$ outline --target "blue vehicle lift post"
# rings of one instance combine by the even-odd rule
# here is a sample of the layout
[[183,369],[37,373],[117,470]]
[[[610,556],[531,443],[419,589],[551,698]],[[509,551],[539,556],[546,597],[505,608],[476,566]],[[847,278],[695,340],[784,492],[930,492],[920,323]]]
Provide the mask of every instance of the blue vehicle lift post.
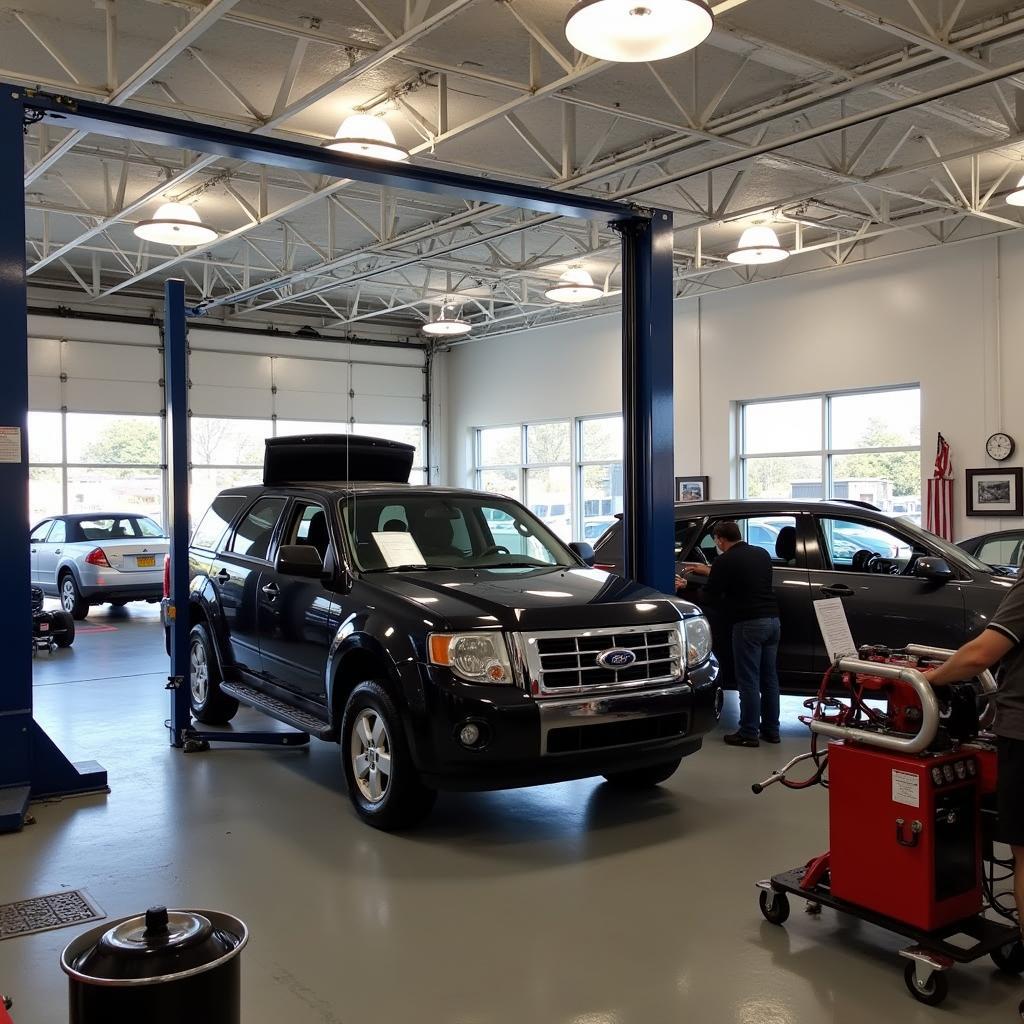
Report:
[[[613,223],[623,234],[623,331],[624,501],[624,562],[626,575],[665,592],[673,592],[673,522],[672,223],[670,214],[583,194],[558,191],[416,165],[376,162],[282,139],[0,84],[0,178],[10,197],[23,187],[23,123],[46,119],[66,128],[379,185],[518,207],[549,215],[595,219]],[[0,225],[0,313],[4,313],[10,386],[0,400],[0,426],[21,426],[21,463],[0,465],[0,484],[11,499],[0,505],[0,552],[10,569],[0,581],[0,641],[12,659],[10,673],[0,685],[0,800],[6,791],[22,809],[28,794],[77,792],[106,785],[102,770],[78,772],[43,734],[32,718],[27,510],[27,356],[24,213],[17,203],[9,204]],[[187,615],[182,604],[187,594],[187,417],[188,393],[185,315],[202,315],[202,307],[186,310],[182,282],[168,282],[165,334],[172,548],[172,596],[176,613],[172,626],[172,741],[179,746],[198,734],[189,729]],[[16,654],[24,647],[24,664]]]

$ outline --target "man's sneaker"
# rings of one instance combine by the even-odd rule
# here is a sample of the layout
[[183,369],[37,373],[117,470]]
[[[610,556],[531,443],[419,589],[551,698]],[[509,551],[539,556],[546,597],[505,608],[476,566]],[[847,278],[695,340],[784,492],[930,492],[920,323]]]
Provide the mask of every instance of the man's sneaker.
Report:
[[732,746],[738,746],[755,748],[760,746],[758,738],[744,735],[738,732],[732,734],[728,734],[723,737],[725,744]]
[[771,735],[762,731],[760,734],[760,739],[765,742],[772,744],[778,744],[782,741],[778,734]]

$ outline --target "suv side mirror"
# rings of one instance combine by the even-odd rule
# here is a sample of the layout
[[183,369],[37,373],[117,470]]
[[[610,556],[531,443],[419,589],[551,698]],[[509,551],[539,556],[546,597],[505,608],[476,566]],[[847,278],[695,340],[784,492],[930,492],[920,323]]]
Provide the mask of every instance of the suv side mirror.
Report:
[[592,545],[586,542],[572,542],[569,546],[572,551],[588,566],[593,566],[595,558],[595,553]]
[[914,569],[914,574],[919,578],[934,583],[946,583],[954,577],[953,571],[947,562],[939,557],[925,556],[917,559]]
[[275,567],[280,574],[312,579],[320,579],[324,573],[324,565],[317,550],[310,545],[283,545],[279,550]]

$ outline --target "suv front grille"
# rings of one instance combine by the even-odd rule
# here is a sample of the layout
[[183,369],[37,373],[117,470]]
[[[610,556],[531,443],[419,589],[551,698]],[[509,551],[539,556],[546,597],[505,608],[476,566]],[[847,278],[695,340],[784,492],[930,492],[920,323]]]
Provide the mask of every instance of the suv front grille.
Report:
[[[574,631],[522,634],[531,692],[537,695],[563,695],[605,690],[635,688],[680,679],[681,642],[678,629],[673,626],[657,625],[649,627],[627,627]],[[600,664],[597,656],[612,649],[628,649],[636,655],[636,662],[617,669]]]

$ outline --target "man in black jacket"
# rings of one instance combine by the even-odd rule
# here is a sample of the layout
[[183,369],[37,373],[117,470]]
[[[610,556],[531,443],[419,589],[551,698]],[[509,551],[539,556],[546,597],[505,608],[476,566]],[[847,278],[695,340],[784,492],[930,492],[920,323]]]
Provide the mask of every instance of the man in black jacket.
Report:
[[[779,743],[779,683],[776,664],[780,637],[778,606],[772,587],[773,564],[766,550],[743,542],[738,525],[732,521],[722,521],[713,526],[713,536],[720,553],[710,566],[703,563],[686,563],[686,572],[709,577],[703,594],[720,605],[731,626],[735,679],[740,701],[739,731],[724,736],[725,743],[736,746],[759,747],[759,737],[770,743]],[[677,577],[677,587],[686,588],[685,578]]]

